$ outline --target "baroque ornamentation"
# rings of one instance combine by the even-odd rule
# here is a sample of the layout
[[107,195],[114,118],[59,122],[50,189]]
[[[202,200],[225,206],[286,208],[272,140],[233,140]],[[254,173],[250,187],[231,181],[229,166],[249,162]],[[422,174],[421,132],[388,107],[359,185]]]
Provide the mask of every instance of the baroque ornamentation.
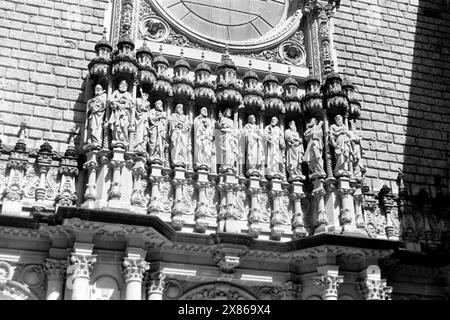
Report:
[[149,263],[142,259],[124,258],[123,265],[123,270],[126,282],[131,281],[142,281],[144,274],[149,268],[150,267]]

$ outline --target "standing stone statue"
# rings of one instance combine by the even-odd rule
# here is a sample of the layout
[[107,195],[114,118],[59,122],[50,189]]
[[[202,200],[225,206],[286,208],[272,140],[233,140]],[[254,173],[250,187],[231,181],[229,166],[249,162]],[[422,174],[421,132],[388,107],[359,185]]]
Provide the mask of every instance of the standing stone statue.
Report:
[[350,172],[349,168],[350,160],[351,147],[350,136],[348,130],[343,123],[343,119],[341,115],[337,115],[335,118],[335,124],[330,126],[330,144],[334,147],[334,151],[336,163],[335,165],[334,174],[336,177],[343,176],[349,176]]
[[359,178],[360,179],[362,178],[362,174],[363,166],[361,161],[362,157],[361,146],[361,142],[362,138],[357,134],[355,130],[349,132],[351,144],[351,160],[353,164],[353,174],[355,178]]
[[197,116],[194,120],[194,163],[197,168],[201,168],[207,170],[211,167],[211,159],[213,147],[213,130],[214,130],[212,121],[208,117],[207,110],[204,106],[200,111],[200,115]]
[[190,124],[186,115],[184,115],[183,106],[182,104],[176,104],[176,112],[170,116],[169,123],[169,133],[171,141],[171,158],[173,166],[186,166],[188,159],[188,142],[189,132],[191,124]]
[[267,142],[267,175],[272,176],[282,176],[283,162],[283,157],[285,146],[284,137],[281,129],[278,125],[278,117],[272,117],[270,125],[265,127],[265,135]]
[[323,130],[322,132],[323,121],[320,121],[317,125],[317,120],[313,117],[307,125],[307,129],[304,133],[304,136],[307,142],[307,148],[303,157],[303,161],[305,161],[308,165],[310,174],[310,178],[325,177],[326,175],[324,171],[322,154],[323,150]]
[[136,129],[135,142],[135,151],[141,152],[145,152],[148,141],[148,130],[147,132],[148,124],[148,119],[150,107],[150,103],[148,99],[149,94],[141,90],[141,98],[136,98],[135,122]]
[[234,123],[232,119],[231,120],[232,114],[231,109],[226,108],[223,115],[219,112],[219,119],[215,126],[222,132],[220,144],[222,157],[221,158],[222,164],[221,168],[223,172],[229,172],[234,173],[236,169],[237,156],[238,152],[238,139],[236,130],[234,127]]
[[151,109],[149,113],[149,156],[150,162],[155,162],[163,165],[164,159],[165,136],[166,134],[166,115],[163,109],[163,105],[161,100],[157,100],[155,104],[155,109]]
[[119,85],[119,89],[114,91],[112,95],[109,100],[111,108],[111,115],[109,120],[109,124],[112,131],[113,144],[119,142],[127,146],[129,142],[129,137],[128,130],[130,123],[130,118],[131,110],[133,106],[133,100],[131,94],[127,91],[128,87],[126,80],[122,80]]
[[299,180],[304,179],[301,166],[304,153],[303,142],[297,130],[295,122],[293,121],[289,122],[289,127],[285,132],[287,154],[286,158],[287,170],[290,176],[290,180]]
[[87,101],[87,144],[92,146],[94,149],[101,148],[102,144],[103,128],[103,119],[105,112],[107,99],[105,91],[99,83],[95,87],[95,96]]
[[260,175],[264,164],[265,159],[263,139],[264,135],[262,131],[256,123],[256,118],[253,114],[248,117],[248,123],[244,127],[244,134],[246,138],[246,152],[247,150],[246,159],[246,166],[248,175]]

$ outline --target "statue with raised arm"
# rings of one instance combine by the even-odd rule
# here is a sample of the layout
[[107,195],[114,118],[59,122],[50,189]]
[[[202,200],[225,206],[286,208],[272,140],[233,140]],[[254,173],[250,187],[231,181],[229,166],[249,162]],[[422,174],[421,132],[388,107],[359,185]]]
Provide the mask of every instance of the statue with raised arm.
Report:
[[211,165],[211,160],[213,148],[214,131],[213,123],[209,117],[208,118],[207,108],[203,107],[200,111],[200,115],[197,116],[194,120],[194,164],[196,168],[202,169],[209,170]]
[[102,144],[103,134],[103,120],[106,108],[107,99],[105,91],[99,83],[95,87],[95,96],[87,101],[87,136],[86,143],[96,149],[101,148]]
[[230,108],[225,109],[223,116],[221,112],[219,115],[219,119],[216,123],[216,127],[222,133],[220,142],[221,154],[222,155],[221,159],[222,163],[221,170],[223,172],[227,172],[234,173],[236,170],[237,159],[238,153],[238,138],[236,130],[234,127],[234,122],[232,119],[232,113]]
[[114,91],[109,100],[111,108],[111,115],[109,121],[109,125],[112,131],[112,136],[113,144],[119,142],[128,145],[129,141],[129,136],[128,129],[130,124],[130,120],[131,112],[133,105],[133,100],[131,94],[127,91],[128,87],[126,80],[122,80],[119,85],[119,89]]
[[156,163],[163,164],[164,162],[164,153],[166,134],[166,114],[163,110],[163,105],[161,100],[157,100],[155,104],[155,108],[150,110],[148,118],[149,120],[149,160]]
[[281,129],[278,125],[278,117],[272,117],[271,122],[268,126],[265,127],[265,135],[267,142],[267,176],[276,176],[281,177],[283,168],[284,152],[285,147],[284,136]]
[[148,99],[149,94],[141,90],[141,97],[136,99],[135,122],[136,133],[135,136],[135,148],[134,146],[135,151],[142,153],[146,151],[148,140],[148,130],[147,132],[148,124],[148,116],[150,108],[150,103]]
[[310,174],[310,178],[325,177],[326,175],[324,171],[324,164],[322,156],[323,150],[323,130],[322,132],[323,120],[318,123],[316,118],[312,118],[307,125],[307,129],[304,133],[304,136],[307,142],[307,147],[303,159],[308,165],[309,170]]
[[330,126],[330,144],[334,147],[335,161],[336,161],[335,165],[334,174],[336,177],[345,176],[350,176],[350,168],[349,170],[351,148],[350,135],[348,130],[343,123],[343,119],[341,115],[336,115],[335,120],[335,124]]
[[295,122],[291,121],[289,124],[289,128],[285,131],[286,149],[286,168],[289,174],[291,181],[296,180],[301,180],[305,178],[302,174],[302,169],[301,167],[304,153],[303,142],[297,130]]
[[186,115],[184,115],[183,104],[176,104],[176,112],[170,116],[169,123],[169,132],[171,143],[171,158],[173,166],[186,166],[188,161],[188,145],[189,131],[191,126]]
[[265,135],[256,123],[256,118],[253,114],[248,117],[248,123],[244,127],[244,133],[246,140],[246,167],[248,175],[260,175],[265,162],[264,145],[263,140]]

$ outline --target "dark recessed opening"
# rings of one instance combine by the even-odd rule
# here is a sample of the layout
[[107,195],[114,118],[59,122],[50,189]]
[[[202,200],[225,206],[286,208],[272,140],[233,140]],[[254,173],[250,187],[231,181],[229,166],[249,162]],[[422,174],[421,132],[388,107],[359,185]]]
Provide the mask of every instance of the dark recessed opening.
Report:
[[433,9],[425,8],[423,13],[424,15],[424,16],[432,18],[441,18],[441,11]]

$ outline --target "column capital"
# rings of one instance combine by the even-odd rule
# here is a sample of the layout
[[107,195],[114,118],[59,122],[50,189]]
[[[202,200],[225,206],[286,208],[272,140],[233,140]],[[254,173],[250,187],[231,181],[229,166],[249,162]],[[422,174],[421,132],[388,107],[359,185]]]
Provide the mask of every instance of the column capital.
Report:
[[162,293],[164,289],[165,285],[165,282],[166,274],[160,271],[156,272],[151,275],[151,280],[149,288],[149,293],[157,291]]
[[94,265],[96,263],[97,255],[87,255],[75,253],[72,253],[69,259],[70,266],[68,268],[67,272],[72,274],[73,279],[81,277],[89,278]]
[[64,279],[68,265],[68,261],[64,260],[46,259],[44,266],[44,269],[47,276],[48,280],[60,280]]
[[338,295],[338,289],[340,284],[343,283],[343,276],[338,276],[338,266],[322,266],[318,268],[318,273],[322,275],[313,278],[316,284],[322,291],[322,296],[324,300],[336,300]]
[[149,263],[142,259],[132,258],[124,258],[123,265],[123,270],[125,278],[125,282],[132,281],[142,281],[145,272],[149,269],[150,265]]
[[376,265],[371,265],[360,273],[364,280],[357,282],[357,287],[362,295],[367,300],[391,300],[390,296],[393,288],[391,286],[387,286],[387,282],[385,279],[381,279],[381,272],[380,268]]

